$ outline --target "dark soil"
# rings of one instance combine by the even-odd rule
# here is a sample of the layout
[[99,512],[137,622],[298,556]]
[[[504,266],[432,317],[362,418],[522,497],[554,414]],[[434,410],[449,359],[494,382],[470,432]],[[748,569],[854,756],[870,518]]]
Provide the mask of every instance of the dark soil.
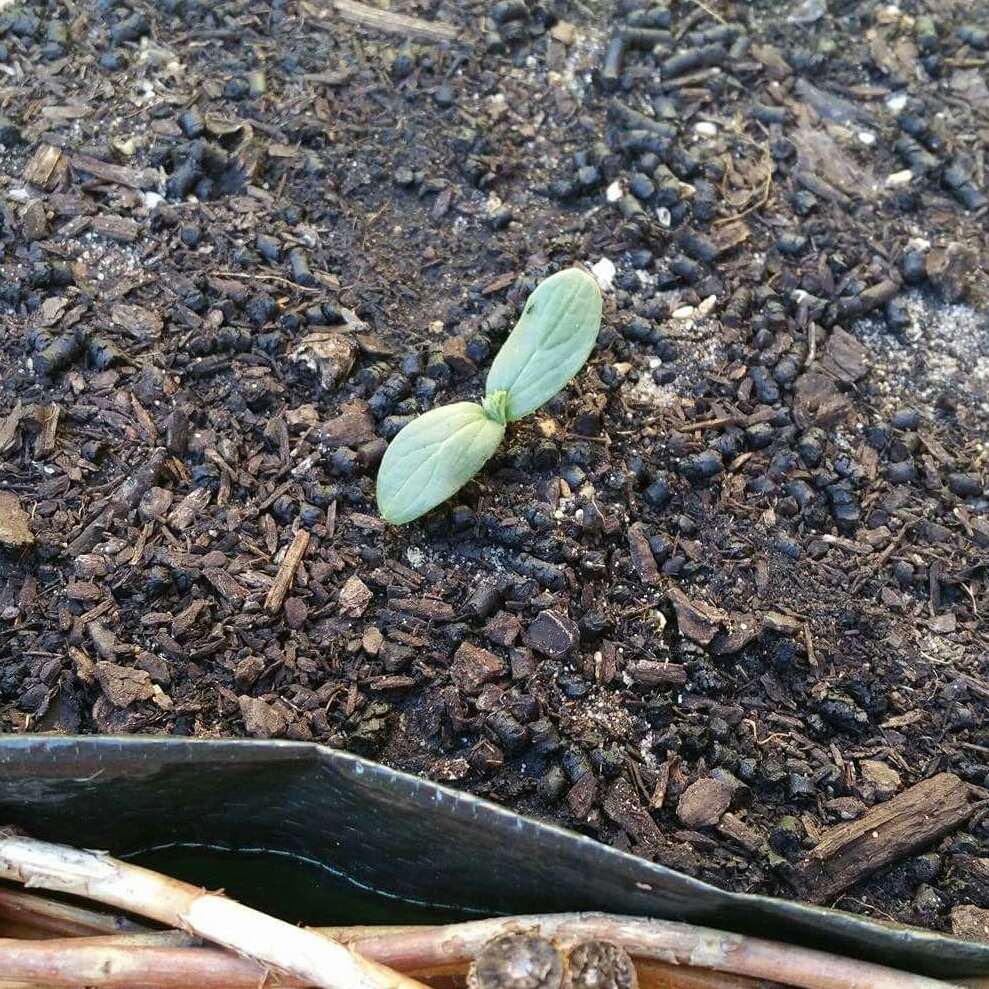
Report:
[[[987,3],[780,3],[524,0],[400,5],[420,26],[382,33],[358,7],[292,0],[0,2],[0,306],[4,363],[0,412],[0,730],[287,737],[346,748],[562,824],[727,888],[805,898],[945,930],[989,906],[988,766],[989,342],[985,172],[989,119]],[[393,531],[376,516],[373,476],[387,439],[433,403],[480,396],[487,366],[535,282],[561,266],[614,264],[599,347],[577,381],[512,434],[475,482],[421,522]],[[811,866],[843,840],[840,822],[862,822],[880,848],[822,881]]]

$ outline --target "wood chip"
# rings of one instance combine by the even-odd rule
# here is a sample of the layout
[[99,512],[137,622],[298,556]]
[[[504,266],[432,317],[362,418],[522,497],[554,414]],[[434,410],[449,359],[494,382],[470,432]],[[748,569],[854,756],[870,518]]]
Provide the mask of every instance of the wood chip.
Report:
[[19,429],[21,421],[25,418],[28,413],[19,398],[10,413],[0,420],[0,455],[7,453],[14,449],[19,441]]
[[506,664],[502,658],[483,648],[464,642],[458,647],[449,671],[451,678],[461,691],[471,695],[477,694],[485,684],[496,681],[506,674]]
[[254,698],[246,695],[239,698],[238,702],[247,733],[253,737],[266,739],[279,737],[285,734],[288,726],[287,720],[284,714],[276,707],[259,698]]
[[136,189],[149,190],[157,188],[161,180],[161,176],[156,170],[148,168],[135,168],[108,163],[84,154],[74,154],[69,163],[74,171],[87,173],[103,181]]
[[59,148],[46,144],[40,144],[26,165],[22,176],[25,182],[47,191],[53,191],[68,174],[68,160],[66,156]]
[[678,802],[676,810],[678,819],[686,826],[692,828],[716,825],[731,803],[732,791],[730,787],[721,781],[710,778],[705,778],[696,781],[685,789]]
[[711,643],[728,617],[726,613],[703,602],[690,600],[681,590],[675,588],[670,591],[668,596],[676,612],[680,633],[687,638],[704,646]]
[[0,546],[17,551],[27,549],[34,545],[35,539],[29,525],[30,518],[27,512],[22,507],[19,499],[14,493],[6,491],[0,491]]
[[137,240],[141,229],[140,224],[132,218],[120,216],[115,214],[103,214],[92,218],[90,226],[92,231],[99,236],[119,242],[132,243]]
[[265,610],[273,614],[279,611],[291,586],[298,568],[308,548],[310,541],[310,535],[308,531],[301,529],[296,532],[292,542],[288,548],[280,565],[265,601]]
[[339,604],[341,612],[348,617],[357,618],[361,617],[364,613],[373,596],[372,592],[358,576],[353,575],[344,583],[339,595]]
[[655,586],[660,580],[659,569],[644,529],[641,523],[635,523],[628,529],[628,543],[633,565],[641,581],[646,585]]
[[954,774],[942,773],[917,784],[885,803],[874,807],[857,820],[837,825],[828,831],[796,872],[797,883],[814,903],[830,900],[879,869],[918,851],[961,826],[974,812],[974,797],[970,787]]
[[177,530],[181,531],[187,528],[197,519],[208,504],[211,497],[210,490],[203,488],[198,488],[186,495],[170,513],[167,520],[169,526]]

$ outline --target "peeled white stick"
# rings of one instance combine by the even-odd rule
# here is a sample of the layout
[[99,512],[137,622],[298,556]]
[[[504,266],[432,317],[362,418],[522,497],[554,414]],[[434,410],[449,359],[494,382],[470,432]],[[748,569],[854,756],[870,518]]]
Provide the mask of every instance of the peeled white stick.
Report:
[[32,887],[78,895],[135,913],[209,940],[296,976],[318,989],[425,989],[422,983],[363,957],[338,942],[274,918],[225,897],[114,858],[104,853],[80,850],[0,831],[0,877]]

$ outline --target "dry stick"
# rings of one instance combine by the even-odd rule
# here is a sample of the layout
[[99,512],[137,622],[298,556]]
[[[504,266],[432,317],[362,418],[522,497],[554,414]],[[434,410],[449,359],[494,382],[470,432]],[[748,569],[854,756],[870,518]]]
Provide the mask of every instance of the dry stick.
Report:
[[458,36],[458,30],[452,25],[441,22],[432,21],[393,12],[350,0],[331,0],[329,5],[342,20],[388,33],[396,33],[416,40],[437,42],[452,41]]
[[30,894],[18,889],[0,889],[0,920],[38,930],[38,936],[75,936],[145,932],[151,929],[123,917],[104,913]]
[[[787,989],[781,983],[701,969],[650,961],[639,960],[636,965],[640,989]],[[0,982],[0,989],[4,988]]]
[[[589,914],[569,914],[497,919],[438,927],[391,929],[386,933],[360,937],[350,945],[367,957],[400,970],[419,974],[448,972],[450,966],[466,967],[489,941],[505,933],[531,931],[563,940],[598,938],[624,946],[639,964],[657,962],[679,967],[686,985],[723,988],[751,985],[751,980],[765,979],[802,989],[947,989],[958,985],[822,952],[678,923]],[[264,973],[255,963],[208,948],[155,949],[133,947],[127,948],[130,982],[159,989],[186,989],[189,980],[171,979],[173,960],[179,954],[191,961],[195,952],[198,989],[250,989]],[[94,948],[95,959],[87,956],[76,938],[59,944],[58,951],[76,950],[75,963],[92,973],[86,984],[104,989],[122,986],[99,962],[107,948]],[[0,949],[0,970],[13,976],[13,956]],[[55,942],[29,942],[19,946],[21,960],[30,957],[27,953]],[[745,982],[710,981],[723,973],[749,977]],[[78,985],[78,981],[56,982],[51,976],[46,983],[52,987]],[[282,983],[287,988],[298,983],[290,978]],[[110,938],[99,939],[109,945]]]
[[[0,989],[38,989],[39,984],[49,989],[73,989],[84,984],[89,989],[127,989],[135,985],[161,989],[254,989],[263,982],[268,971],[258,963],[214,948],[186,948],[162,950],[168,938],[188,938],[179,932],[161,932],[151,935],[129,935],[20,942],[0,939],[0,970],[9,978],[0,980]],[[778,989],[778,984],[702,969],[642,960],[636,964],[641,989]],[[466,975],[467,962],[441,963],[405,972],[434,986],[437,981]],[[302,980],[287,977],[279,980],[279,989],[299,989]]]
[[439,961],[470,961],[489,940],[509,932],[530,931],[564,940],[596,938],[622,946],[636,959],[654,960],[777,981],[804,989],[957,989],[955,984],[816,950],[679,923],[599,914],[563,914],[555,915],[502,918],[466,923],[424,932],[397,933],[358,940],[352,944],[361,953],[402,970],[417,970]]
[[[86,942],[105,939],[69,938],[40,941],[11,941],[0,938],[0,971],[7,980],[50,989],[69,989],[76,986],[97,987],[101,989],[129,989],[134,986],[154,987],[158,989],[184,989],[207,986],[211,989],[248,989],[263,984],[269,970],[250,959],[238,957],[214,948],[186,947],[174,948],[127,944],[93,945]],[[279,987],[300,986],[303,980],[278,979]]]
[[[213,941],[294,975],[320,989],[423,989],[422,984],[361,956],[352,949],[311,931],[303,930],[219,895],[97,852],[84,851],[0,831],[0,877],[29,886],[78,895],[132,912]],[[204,949],[146,949],[198,951]]]
[[[368,928],[322,928],[323,934],[348,941],[366,957],[421,976],[446,974],[466,967],[493,938],[512,932],[534,931],[563,940],[597,938],[623,945],[636,960],[644,988],[666,989],[664,967],[676,972],[685,989],[758,989],[760,979],[810,989],[947,989],[958,985],[821,952],[678,923],[590,914],[570,914],[498,919],[437,927],[391,927],[380,933]],[[103,965],[109,950],[131,939],[127,936],[34,942],[13,942],[17,955],[0,942],[0,970],[9,978],[15,978],[14,959],[37,964],[37,953],[46,950],[62,959],[73,950],[76,968],[66,965],[67,981],[56,981],[50,969],[46,984],[52,987],[80,985],[73,973],[89,971],[86,984],[103,989],[137,984],[163,989],[251,989],[265,973],[262,967],[252,961],[209,948],[151,948],[126,945],[128,979],[117,981],[112,966]],[[182,957],[197,974],[192,980],[175,976]],[[114,905],[131,908],[133,903],[113,899]],[[299,983],[293,978],[281,982],[286,989]],[[3,871],[4,842],[0,840],[0,867]],[[967,983],[983,989],[986,979]],[[102,856],[93,856],[102,863],[113,862]],[[94,940],[103,946],[85,947]]]
[[280,609],[291,586],[298,568],[308,548],[310,540],[309,532],[300,528],[296,533],[283,558],[265,601],[265,610],[273,615]]

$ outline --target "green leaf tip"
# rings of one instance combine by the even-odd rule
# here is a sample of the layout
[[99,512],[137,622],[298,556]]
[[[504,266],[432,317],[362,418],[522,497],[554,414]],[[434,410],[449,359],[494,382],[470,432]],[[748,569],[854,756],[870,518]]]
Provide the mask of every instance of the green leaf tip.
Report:
[[496,450],[504,436],[505,425],[491,419],[480,405],[469,402],[460,402],[431,410],[410,423],[399,432],[386,450],[378,472],[376,496],[380,514],[391,524],[400,525],[413,521],[452,496],[475,475]]
[[569,268],[557,273],[540,283],[530,296],[516,325],[495,358],[487,378],[486,393],[507,392],[506,419],[514,421],[534,411],[547,402],[577,374],[586,362],[596,342],[602,315],[602,297],[597,282],[591,275],[579,268]]
[[485,413],[493,421],[499,423],[504,426],[506,424],[507,404],[507,392],[503,391],[496,391],[485,396],[481,403]]

